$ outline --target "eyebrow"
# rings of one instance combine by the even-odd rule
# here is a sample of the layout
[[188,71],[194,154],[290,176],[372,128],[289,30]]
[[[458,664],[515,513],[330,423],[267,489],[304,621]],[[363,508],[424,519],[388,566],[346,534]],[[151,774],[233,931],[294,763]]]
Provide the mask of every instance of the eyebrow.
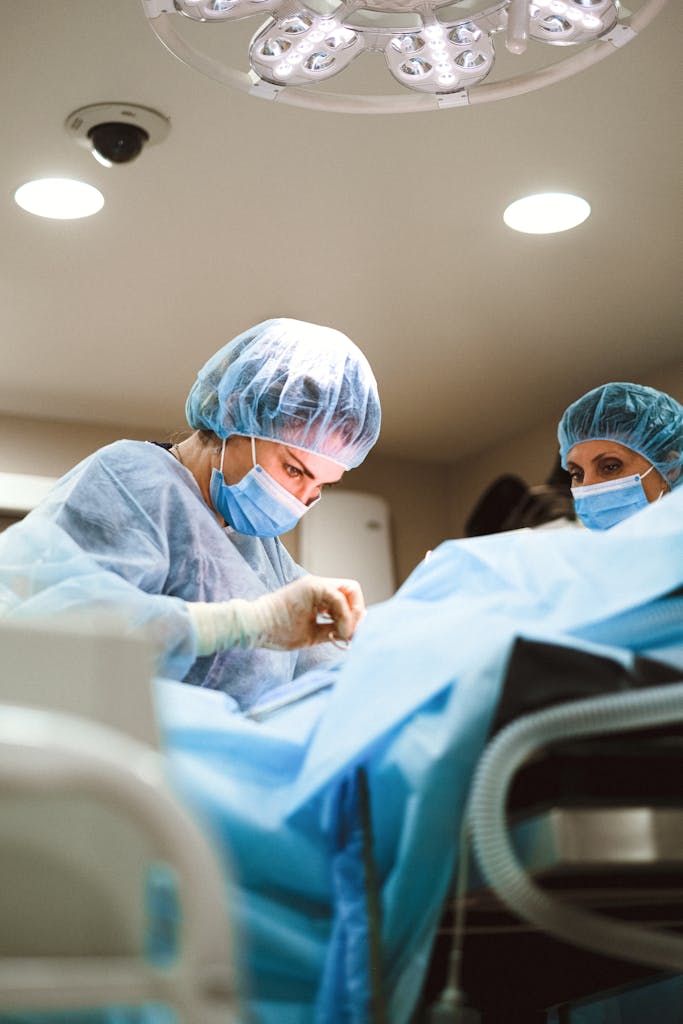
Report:
[[[290,448],[285,445],[283,445],[285,451],[292,460],[297,464],[307,478],[314,480],[318,479],[309,469],[301,459]],[[325,481],[320,485],[323,487],[331,487],[340,482],[339,479],[332,481]]]
[[303,472],[305,476],[312,480],[315,479],[315,476],[294,452],[285,445],[285,450],[291,459],[296,462]]
[[[601,452],[588,460],[589,464],[595,463],[606,456],[614,457],[623,460],[624,456],[615,451],[613,452],[608,449],[608,450]],[[567,467],[571,466],[579,469],[583,468],[580,464],[568,459],[567,463]]]

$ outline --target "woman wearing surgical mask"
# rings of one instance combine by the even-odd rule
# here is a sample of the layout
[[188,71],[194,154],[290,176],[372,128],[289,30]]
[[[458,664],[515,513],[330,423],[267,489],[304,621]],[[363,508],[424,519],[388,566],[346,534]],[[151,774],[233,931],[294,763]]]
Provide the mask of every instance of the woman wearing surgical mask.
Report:
[[683,481],[683,406],[666,394],[645,386],[629,383],[609,383],[590,391],[566,410],[559,424],[558,435],[562,465],[570,473],[576,513],[583,525],[591,529],[602,530],[610,528],[651,503],[660,500]]
[[[38,553],[66,550],[50,575],[48,591],[39,595],[44,609],[61,610],[61,603],[116,604],[135,625],[143,624],[162,653],[156,669],[162,674],[228,693],[243,707],[337,653],[330,642],[351,637],[365,606],[358,583],[347,580],[319,580],[294,563],[280,540],[320,498],[325,487],[339,481],[345,471],[361,463],[378,438],[380,409],[375,378],[362,352],[339,331],[291,319],[274,319],[257,325],[226,344],[201,369],[186,401],[186,418],[193,433],[175,446],[122,440],[95,453],[61,479],[45,501],[14,529]],[[78,546],[72,557],[62,534]]]

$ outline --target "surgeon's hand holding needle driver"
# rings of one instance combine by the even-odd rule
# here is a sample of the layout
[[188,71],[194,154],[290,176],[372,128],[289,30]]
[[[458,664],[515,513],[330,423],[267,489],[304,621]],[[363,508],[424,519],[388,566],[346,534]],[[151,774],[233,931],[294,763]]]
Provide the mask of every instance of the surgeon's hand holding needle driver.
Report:
[[366,610],[360,585],[352,579],[332,579],[307,575],[275,591],[253,600],[234,599],[226,602],[205,603],[199,602],[187,603],[196,628],[198,639],[197,654],[202,655],[236,646],[249,647],[257,646],[275,650],[292,650],[325,642],[349,642]]

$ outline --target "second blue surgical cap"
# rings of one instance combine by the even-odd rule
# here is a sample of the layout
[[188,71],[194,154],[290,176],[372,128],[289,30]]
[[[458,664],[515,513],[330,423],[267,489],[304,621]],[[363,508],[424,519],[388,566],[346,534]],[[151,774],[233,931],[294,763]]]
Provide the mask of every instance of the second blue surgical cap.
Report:
[[366,358],[357,346],[337,330],[293,319],[279,318],[260,323],[231,340],[210,359],[199,372],[186,403],[186,418],[192,429],[209,429],[222,439],[237,434],[283,443],[326,457],[348,469],[361,464],[379,436],[381,415],[376,381]]
[[626,446],[644,457],[653,465],[672,488],[683,482],[683,406],[669,395],[646,386],[630,383],[608,383],[592,390],[572,404],[563,415],[558,428],[558,436],[562,466],[566,469],[568,453],[576,443],[593,440],[610,440]]

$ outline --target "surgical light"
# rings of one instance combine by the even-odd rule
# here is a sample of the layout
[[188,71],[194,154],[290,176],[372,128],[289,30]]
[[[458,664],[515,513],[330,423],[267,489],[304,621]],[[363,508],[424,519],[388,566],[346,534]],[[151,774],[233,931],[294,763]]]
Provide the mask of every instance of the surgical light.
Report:
[[535,234],[555,233],[567,230],[579,225],[590,215],[591,209],[587,201],[575,195],[563,193],[543,193],[522,198],[509,205],[503,215],[504,222],[511,228],[520,232]]
[[[354,113],[400,113],[465,105],[505,98],[544,87],[565,78],[609,56],[632,39],[656,16],[669,0],[641,0],[639,9],[633,14],[620,8],[620,0],[141,0],[153,32],[176,57],[211,78],[258,97],[315,109]],[[248,52],[249,70],[239,70],[195,48],[175,26],[184,18],[208,26],[265,14],[270,16],[253,35]],[[386,69],[400,87],[387,95],[341,94],[315,88],[345,71],[362,53],[383,57]],[[515,60],[523,60],[518,74],[500,81],[493,75],[498,37]],[[546,65],[539,67],[539,56],[546,57]]]
[[104,206],[104,198],[97,188],[86,183],[76,180],[60,178],[48,178],[30,181],[19,187],[14,196],[16,203],[24,210],[35,215],[55,219],[77,219],[96,214]]

